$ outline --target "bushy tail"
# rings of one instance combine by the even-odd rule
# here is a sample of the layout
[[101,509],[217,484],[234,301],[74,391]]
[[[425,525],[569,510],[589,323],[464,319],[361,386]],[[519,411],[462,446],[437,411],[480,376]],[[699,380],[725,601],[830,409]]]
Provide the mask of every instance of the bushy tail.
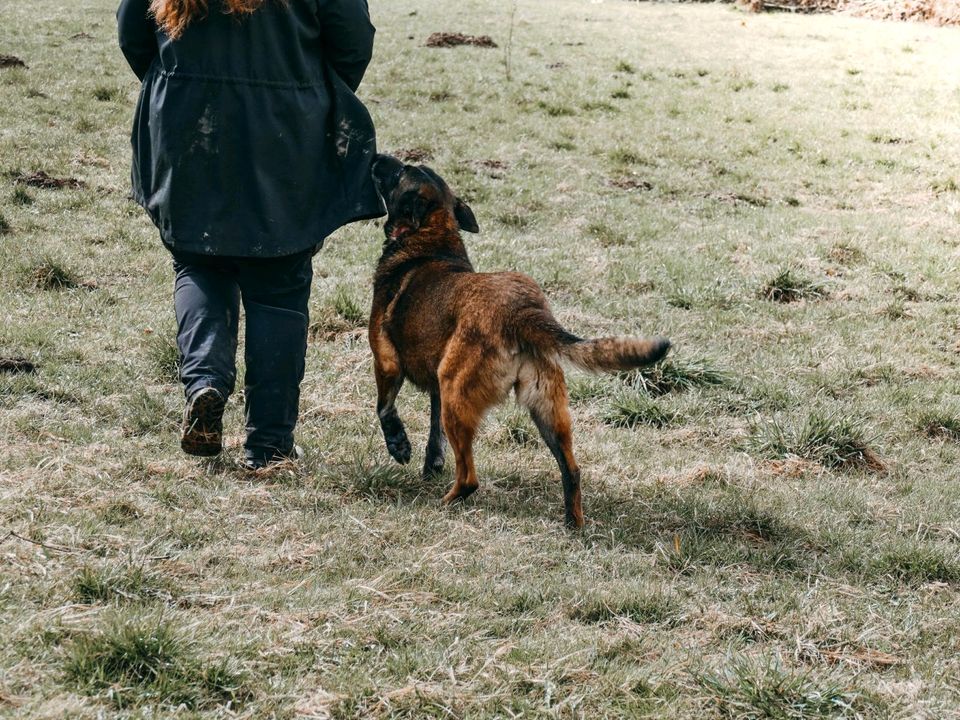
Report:
[[643,338],[613,337],[594,339],[583,339],[570,333],[561,326],[545,308],[536,307],[514,314],[514,335],[526,351],[536,355],[546,352],[556,352],[565,360],[582,369],[593,372],[608,372],[625,371],[655,363],[665,357],[671,346],[670,340],[662,337]]
[[558,349],[562,357],[584,370],[595,372],[601,371],[612,372],[629,370],[654,363],[665,357],[671,346],[670,341],[662,337],[645,338],[610,337],[604,338],[569,341],[561,343]]

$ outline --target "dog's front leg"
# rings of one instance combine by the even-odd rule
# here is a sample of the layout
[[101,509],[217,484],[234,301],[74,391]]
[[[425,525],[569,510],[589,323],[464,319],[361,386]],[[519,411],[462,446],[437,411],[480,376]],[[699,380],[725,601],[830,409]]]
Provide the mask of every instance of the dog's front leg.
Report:
[[446,445],[446,438],[442,427],[441,414],[441,398],[439,392],[431,392],[430,396],[431,402],[431,414],[430,431],[422,474],[424,478],[442,472],[444,466]]
[[375,367],[378,393],[377,411],[387,448],[391,456],[400,464],[406,464],[411,459],[411,447],[403,424],[396,410],[395,401],[404,380],[402,373],[390,374],[382,372],[380,368]]
[[411,447],[404,427],[395,407],[395,401],[404,381],[404,377],[400,364],[399,356],[394,346],[382,331],[379,323],[371,322],[370,342],[374,357],[374,368],[378,394],[377,411],[387,448],[391,456],[400,464],[406,464],[411,459]]

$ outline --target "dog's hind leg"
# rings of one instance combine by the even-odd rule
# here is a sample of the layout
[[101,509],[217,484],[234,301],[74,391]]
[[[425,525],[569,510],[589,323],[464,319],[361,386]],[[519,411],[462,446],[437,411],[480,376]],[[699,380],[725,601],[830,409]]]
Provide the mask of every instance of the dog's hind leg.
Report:
[[484,372],[484,358],[482,353],[476,353],[475,348],[466,346],[454,346],[448,350],[438,372],[440,387],[442,425],[456,462],[456,472],[453,486],[443,499],[446,504],[465,498],[477,490],[479,484],[476,474],[472,450],[474,437],[485,412],[497,400],[495,388],[489,386],[489,375]]
[[573,454],[571,420],[568,405],[568,398],[564,376],[560,367],[551,363],[526,366],[518,381],[516,390],[518,401],[527,407],[532,419],[559,466],[563,484],[566,522],[569,527],[581,528],[584,522],[581,504],[580,471]]
[[395,402],[404,380],[399,357],[393,345],[382,331],[377,332],[378,327],[371,323],[370,340],[374,358],[374,369],[378,395],[377,402],[377,411],[388,451],[398,463],[405,464],[411,459],[411,447],[405,429],[396,409]]
[[456,471],[454,485],[443,498],[444,504],[449,504],[459,499],[464,499],[478,489],[479,485],[475,469],[472,451],[472,444],[480,419],[468,408],[457,408],[446,402],[442,409],[442,423],[453,452],[456,464]]
[[422,474],[424,478],[440,473],[443,469],[444,465],[446,445],[446,438],[444,434],[441,415],[441,397],[439,391],[430,393],[431,409],[430,431]]

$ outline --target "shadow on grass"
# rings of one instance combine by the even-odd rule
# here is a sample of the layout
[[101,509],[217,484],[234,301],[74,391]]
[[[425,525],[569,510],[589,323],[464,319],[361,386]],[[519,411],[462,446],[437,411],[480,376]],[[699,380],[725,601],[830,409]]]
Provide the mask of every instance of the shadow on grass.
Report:
[[[588,474],[583,485],[586,526],[581,540],[592,545],[656,553],[658,561],[677,573],[686,573],[703,566],[723,567],[743,565],[759,571],[810,572],[826,544],[733,485],[675,493],[656,486],[642,486],[628,494],[591,481]],[[553,522],[562,528],[563,504],[559,473],[524,473],[484,474],[481,467],[481,489],[464,503],[467,507],[522,521]],[[439,507],[440,499],[452,483],[452,460],[448,459],[448,468],[443,475],[422,479],[413,467],[384,464],[349,464],[332,469],[328,479],[352,494],[389,505],[404,504]]]

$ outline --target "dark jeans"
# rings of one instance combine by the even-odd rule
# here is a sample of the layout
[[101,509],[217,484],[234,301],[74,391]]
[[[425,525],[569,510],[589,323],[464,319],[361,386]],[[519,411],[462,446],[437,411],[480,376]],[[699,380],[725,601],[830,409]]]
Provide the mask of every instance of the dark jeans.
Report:
[[239,317],[241,302],[245,313],[245,390],[246,432],[245,452],[248,458],[269,457],[275,452],[287,454],[293,451],[293,433],[298,417],[300,384],[304,376],[308,320],[308,302],[312,280],[312,250],[293,255],[274,258],[220,257],[174,252],[175,304],[178,327],[178,345],[181,356],[181,379],[188,399],[199,389],[212,386],[227,396],[233,392],[236,378],[235,357],[238,345]]

